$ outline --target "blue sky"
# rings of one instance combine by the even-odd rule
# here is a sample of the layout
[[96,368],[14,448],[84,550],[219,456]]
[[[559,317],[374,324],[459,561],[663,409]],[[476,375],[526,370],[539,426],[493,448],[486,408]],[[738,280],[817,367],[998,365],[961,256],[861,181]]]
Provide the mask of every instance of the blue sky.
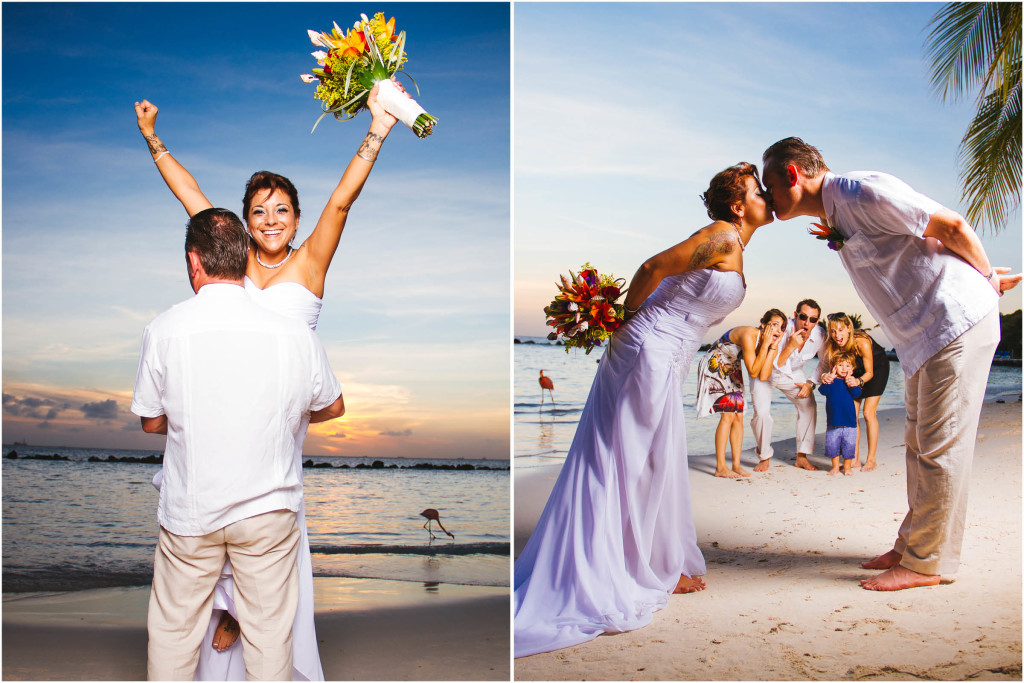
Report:
[[[833,171],[877,170],[891,173],[952,209],[961,211],[957,158],[959,143],[973,114],[973,101],[947,105],[931,94],[923,43],[939,3],[721,3],[520,3],[515,6],[514,255],[515,306],[513,328],[517,335],[545,336],[543,308],[554,295],[557,276],[588,261],[601,270],[629,279],[645,259],[680,241],[710,222],[698,197],[715,173],[743,159],[761,166],[762,150],[777,140],[796,134],[819,148]],[[874,324],[833,252],[805,233],[812,220],[801,218],[761,227],[744,253],[748,288],[745,303],[709,334],[708,339],[737,324],[753,324],[768,307],[792,312],[800,298],[816,298],[825,310],[863,314],[866,324]],[[1021,217],[1018,209],[1001,235],[981,238],[994,262],[1021,271]],[[1008,313],[1021,307],[1020,287],[1001,299],[1000,310]]]
[[161,449],[162,438],[142,434],[128,409],[143,326],[156,314],[191,295],[182,259],[185,212],[162,183],[136,126],[133,103],[145,97],[161,108],[156,131],[216,205],[239,211],[244,184],[253,171],[267,169],[289,176],[298,187],[303,214],[297,239],[305,238],[369,125],[368,113],[344,124],[327,119],[310,135],[320,107],[298,77],[315,65],[306,30],[351,25],[361,12],[383,11],[407,32],[408,69],[421,88],[420,102],[441,121],[432,137],[421,141],[401,125],[394,129],[352,213],[329,273],[318,331],[346,393],[347,417],[310,431],[306,453],[386,457],[508,457],[509,370],[509,8],[506,4],[178,3],[84,4],[5,3],[3,7],[3,440],[48,445]]

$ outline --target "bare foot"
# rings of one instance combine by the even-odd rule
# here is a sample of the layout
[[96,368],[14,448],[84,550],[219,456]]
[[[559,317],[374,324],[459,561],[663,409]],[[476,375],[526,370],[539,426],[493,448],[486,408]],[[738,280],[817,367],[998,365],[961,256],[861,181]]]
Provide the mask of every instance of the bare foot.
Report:
[[750,478],[751,474],[741,467],[737,467],[739,468],[734,468],[733,472],[734,472],[742,478]]
[[741,478],[739,477],[743,476],[727,468],[719,469],[716,469],[714,477],[730,478],[731,479]]
[[211,646],[220,652],[225,651],[235,643],[240,633],[239,623],[224,609],[214,634]]
[[854,476],[855,472],[852,468],[844,468],[843,472],[844,476]]
[[795,467],[800,468],[811,471],[819,469],[809,461],[806,454],[798,453],[796,457]]
[[858,469],[862,467],[862,466],[859,459],[860,458],[852,460],[851,468],[856,469]]
[[673,591],[673,594],[679,594],[690,593],[700,591],[706,588],[705,582],[699,577],[690,578],[685,575],[681,575],[676,587]]
[[902,558],[902,554],[890,549],[889,551],[877,557],[872,560],[861,563],[861,568],[868,569],[888,569],[898,565]]
[[765,460],[760,460],[758,464],[754,468],[754,472],[764,472],[768,470],[770,466],[770,459],[763,459]]
[[877,465],[875,459],[869,458],[865,463],[862,468],[864,472],[876,470]]
[[881,574],[866,580],[861,580],[860,585],[865,589],[879,591],[893,591],[916,587],[938,585],[942,578],[938,575],[922,574],[908,569],[900,565],[896,565]]
[[839,473],[839,471],[840,471],[838,467],[836,467],[827,472],[828,476],[833,476]]

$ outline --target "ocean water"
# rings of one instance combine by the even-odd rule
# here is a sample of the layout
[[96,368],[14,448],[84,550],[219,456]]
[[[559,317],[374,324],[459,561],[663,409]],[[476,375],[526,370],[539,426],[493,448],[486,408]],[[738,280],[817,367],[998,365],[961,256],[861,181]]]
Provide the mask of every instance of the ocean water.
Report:
[[[375,578],[474,585],[508,586],[509,572],[509,461],[390,459],[384,465],[435,464],[487,466],[504,470],[356,469],[304,469],[307,524],[316,576]],[[155,513],[158,493],[151,483],[159,464],[87,462],[90,456],[144,457],[152,452],[3,445],[3,455],[15,449],[19,456],[57,454],[69,456],[70,462],[3,458],[3,558],[3,592],[71,590],[99,587],[149,584],[158,526]],[[454,540],[435,530],[436,540],[431,540],[419,512],[434,507]],[[372,459],[311,458],[317,462],[369,464]]]
[[[524,343],[514,345],[514,465],[517,469],[562,462],[567,453],[591,386],[602,352],[599,348],[588,355],[550,343],[545,338],[519,337]],[[702,353],[698,353],[683,385],[688,450],[691,455],[714,453],[714,433],[719,421],[715,416],[697,419],[694,414],[697,387],[696,365]],[[986,395],[989,400],[1004,395],[1015,400],[1021,395],[1021,367],[992,367]],[[772,400],[773,441],[793,438],[795,431],[795,411],[788,399],[776,390]],[[890,376],[885,392],[880,399],[879,410],[903,407],[904,378],[900,363],[890,361]],[[538,376],[542,368],[555,384],[554,407],[545,391],[542,405]],[[752,410],[748,407],[745,412],[744,449],[753,448],[755,444],[749,425]],[[816,393],[818,412],[817,430],[824,433],[826,423],[823,398]],[[815,369],[817,361],[813,360],[806,365],[808,376]],[[749,407],[749,384],[746,399]]]

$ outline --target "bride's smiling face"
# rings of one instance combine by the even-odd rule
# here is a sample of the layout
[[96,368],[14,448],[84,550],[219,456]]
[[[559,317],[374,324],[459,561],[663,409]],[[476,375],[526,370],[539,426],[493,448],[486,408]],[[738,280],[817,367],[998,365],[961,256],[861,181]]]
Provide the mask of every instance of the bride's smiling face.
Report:
[[260,251],[268,255],[273,255],[284,251],[297,232],[298,223],[292,203],[287,193],[280,189],[258,193],[254,198],[247,216],[247,226]]

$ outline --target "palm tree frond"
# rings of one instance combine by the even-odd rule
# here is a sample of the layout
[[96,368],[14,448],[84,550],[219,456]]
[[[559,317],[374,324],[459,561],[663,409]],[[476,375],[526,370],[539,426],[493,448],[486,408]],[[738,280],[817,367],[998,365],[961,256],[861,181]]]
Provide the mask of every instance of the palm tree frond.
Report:
[[1021,191],[1021,90],[1018,65],[1017,84],[1006,99],[1001,97],[1002,92],[996,91],[986,96],[962,141],[960,156],[962,168],[960,178],[963,189],[963,198],[967,203],[965,218],[974,225],[998,230],[1013,210],[1020,205]]
[[973,93],[978,104],[975,116],[961,142],[959,155],[962,198],[966,205],[965,218],[973,224],[999,231],[1011,212],[1021,205],[1021,64],[1022,4],[1018,2],[951,2],[942,6],[929,24],[932,28],[924,47],[931,60],[930,80],[933,91],[943,99],[958,100]]
[[990,45],[986,44],[993,31],[993,24],[997,14],[986,9],[992,6],[987,3],[954,3],[943,5],[930,24],[935,26],[928,38],[926,50],[932,58],[931,71],[931,83],[933,88],[944,100],[950,98],[957,100],[975,84],[984,80],[987,73],[989,64],[986,55],[991,53]]

